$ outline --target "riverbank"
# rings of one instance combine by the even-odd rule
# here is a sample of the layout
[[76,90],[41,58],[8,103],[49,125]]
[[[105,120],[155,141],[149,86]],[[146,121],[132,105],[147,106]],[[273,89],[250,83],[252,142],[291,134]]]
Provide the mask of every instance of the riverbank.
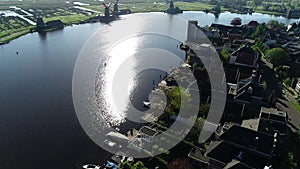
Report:
[[[131,9],[132,13],[158,12],[162,12],[163,10],[167,9],[167,4],[165,3],[146,3],[151,5],[147,5],[144,3],[139,3],[137,4],[124,4],[120,5],[120,9],[127,9],[125,8]],[[60,20],[67,26],[71,25],[84,24],[86,20],[97,15],[97,14],[86,15],[82,14],[71,14],[73,15],[47,17],[43,18],[45,22],[55,20]],[[2,32],[0,32],[0,45],[2,45],[8,43],[13,40],[21,36],[25,35],[29,33],[34,32],[34,27],[36,26],[26,26],[28,27],[17,29],[16,29],[9,31],[6,30]],[[211,10],[214,6],[215,5],[212,5],[201,3],[176,2],[174,6],[177,6],[184,11],[201,11],[206,12]],[[99,13],[103,9],[99,9],[99,6],[95,6],[92,5],[84,7],[92,10],[96,10],[98,8]],[[222,8],[222,12],[220,16],[224,13],[229,11],[230,13],[230,9]],[[236,10],[237,14],[240,12]],[[249,14],[244,14],[247,15]]]

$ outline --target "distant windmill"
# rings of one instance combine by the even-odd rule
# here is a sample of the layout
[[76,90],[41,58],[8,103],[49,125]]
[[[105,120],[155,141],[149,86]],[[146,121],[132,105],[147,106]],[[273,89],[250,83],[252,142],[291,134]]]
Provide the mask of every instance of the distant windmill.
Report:
[[106,3],[102,3],[102,4],[105,8],[105,12],[104,13],[105,17],[109,17],[110,16],[110,12],[111,10],[110,9],[111,3],[107,4]]
[[169,2],[169,9],[174,9],[174,4],[172,0],[168,1],[166,1],[168,5]]
[[118,4],[119,0],[116,0],[115,4],[114,2],[114,10],[112,11],[117,12],[119,11],[118,8]]

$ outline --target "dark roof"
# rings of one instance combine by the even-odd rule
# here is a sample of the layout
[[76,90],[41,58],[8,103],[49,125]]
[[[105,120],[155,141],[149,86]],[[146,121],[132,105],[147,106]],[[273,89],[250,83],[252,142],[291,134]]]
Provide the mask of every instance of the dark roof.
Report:
[[188,155],[188,157],[201,162],[206,163],[208,162],[208,160],[204,154],[205,154],[205,150],[198,147],[194,147],[190,152]]
[[244,40],[244,38],[242,34],[236,34],[230,33],[229,32],[228,37],[226,42],[233,42],[237,40]]
[[140,130],[140,132],[149,136],[154,136],[158,133],[153,129],[151,129],[151,128],[147,126],[143,126]]
[[[209,150],[206,155],[210,160],[216,160],[223,163],[225,165],[222,167],[233,168],[247,168],[247,166],[249,166],[248,168],[263,168],[268,162],[268,158],[258,155],[251,151],[237,147],[233,146],[233,145],[226,142],[221,142],[217,141],[219,142],[212,142],[209,147]],[[231,163],[235,163],[235,165],[233,164]]]
[[253,97],[262,98],[263,96],[263,92],[264,90],[262,84],[258,83],[258,79],[256,75],[254,73],[250,78],[244,79],[240,81],[238,85],[239,87],[234,98],[236,100],[245,101],[251,103],[253,98]]
[[[229,144],[225,142],[222,142],[219,141],[215,142],[211,142],[209,146],[209,148],[206,154],[206,155],[208,158],[216,160],[225,164],[225,165],[230,162],[231,162],[234,157],[234,155],[238,153],[238,149],[234,148]],[[225,154],[227,155],[224,155]]]
[[220,136],[220,139],[232,144],[233,144],[239,147],[242,147],[249,150],[262,153],[268,155],[272,155],[273,151],[274,140],[274,136],[265,134],[263,133],[252,130],[238,126],[234,125],[231,127],[225,132]]
[[64,23],[60,20],[51,20],[53,21],[49,21],[46,23],[47,25],[52,24],[62,24]]
[[283,123],[287,123],[287,113],[285,112],[279,111],[273,108],[269,108],[263,107],[261,109],[261,118],[263,118],[275,121],[281,122]]
[[232,32],[236,33],[241,32],[242,32],[241,29],[242,31],[242,26],[238,26],[226,25],[214,23],[213,24],[212,22],[211,27],[217,29],[221,32],[223,33]]
[[276,133],[277,133],[282,136],[283,136],[287,135],[289,131],[289,127],[285,124],[279,123],[275,123],[268,120],[262,119],[260,119],[258,127],[258,131],[268,134],[273,135]]
[[225,106],[224,113],[225,114],[229,114],[234,116],[238,118],[241,117],[241,114],[243,110],[243,104],[238,103],[229,101],[227,101]]
[[255,60],[257,56],[257,54],[250,46],[246,45],[241,47],[240,48],[232,53],[231,56],[235,56],[237,57],[235,62],[237,63],[250,65],[254,65]]
[[[248,78],[252,75],[253,69],[254,68],[242,66],[240,65],[228,64],[224,64],[224,70],[226,75],[226,79],[227,83],[237,83],[237,80],[240,79],[244,79]],[[239,74],[239,78],[238,76]]]

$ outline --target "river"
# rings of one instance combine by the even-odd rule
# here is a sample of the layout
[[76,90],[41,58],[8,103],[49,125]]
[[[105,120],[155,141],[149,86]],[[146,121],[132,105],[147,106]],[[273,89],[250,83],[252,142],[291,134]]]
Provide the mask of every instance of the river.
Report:
[[[43,168],[48,169],[73,168],[74,164],[93,162],[91,163],[98,163],[108,158],[110,154],[101,149],[86,136],[79,123],[75,114],[72,99],[72,76],[75,63],[81,49],[85,43],[97,30],[101,29],[104,25],[100,23],[69,26],[61,30],[50,32],[44,35],[36,33],[31,33],[14,40],[8,44],[0,46],[0,116],[0,168]],[[299,20],[260,14],[244,15],[240,14],[222,13],[217,20],[213,15],[202,12],[185,12],[177,16],[187,19],[197,20],[201,26],[217,23],[228,24],[235,17],[240,17],[243,23],[253,20],[260,22],[266,22],[272,19],[288,24]],[[161,74],[162,72],[155,73]]]

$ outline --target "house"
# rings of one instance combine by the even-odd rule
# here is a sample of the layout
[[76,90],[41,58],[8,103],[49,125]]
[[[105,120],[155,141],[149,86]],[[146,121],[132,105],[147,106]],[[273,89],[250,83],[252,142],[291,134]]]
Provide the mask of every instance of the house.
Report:
[[250,46],[246,45],[239,48],[239,49],[233,52],[230,56],[230,58],[229,63],[232,64],[240,65],[244,66],[253,67],[253,68],[257,67],[258,55]]
[[300,16],[300,10],[293,9],[289,9],[288,11],[287,9],[286,18],[299,18]]
[[[227,118],[231,116],[231,119],[237,120],[234,122],[237,122],[246,118],[254,118],[259,116],[260,110],[262,105],[264,105],[264,100],[263,102],[264,94],[264,89],[260,81],[261,81],[261,76],[257,77],[256,72],[254,69],[250,77],[240,80],[240,74],[236,75],[237,82],[235,82],[235,84],[233,79],[233,83],[227,83],[227,102],[235,102],[233,103],[226,103],[230,105],[227,107],[231,107],[230,104],[235,106],[240,109],[234,111],[230,109],[225,108],[224,117],[223,115],[224,120],[231,120]],[[238,113],[239,110],[244,110],[239,112]],[[227,112],[225,111],[230,110]]]
[[261,76],[257,77],[256,72],[253,68],[236,65],[225,64],[224,67],[226,77],[227,87],[227,99],[225,107],[223,114],[222,121],[225,122],[231,121],[239,124],[246,118],[251,118],[258,117],[260,112],[261,105],[263,105],[263,98],[264,90],[262,84],[260,83],[261,79]]
[[208,159],[208,168],[220,169],[223,168],[234,168],[238,167],[247,168],[263,168],[269,164],[272,158],[275,154],[277,146],[277,140],[275,136],[269,135],[235,125],[232,125],[230,128],[219,136],[218,140],[211,142],[207,151],[205,155]]
[[208,165],[208,160],[206,156],[205,155],[205,149],[199,148],[200,147],[196,147],[192,148],[188,155],[188,158],[190,162],[192,169],[206,168]]
[[158,134],[155,130],[147,126],[142,126],[144,127],[140,128],[139,133],[141,137],[141,139],[149,143],[151,143],[156,135]]
[[46,24],[47,29],[60,29],[64,28],[64,23],[60,20],[55,20],[51,21],[48,21]]
[[237,85],[237,87],[234,97],[233,95],[233,100],[238,103],[242,103],[245,104],[245,111],[243,114],[243,118],[251,118],[255,117],[259,114],[262,103],[264,91],[262,84],[260,82],[261,77],[257,77],[255,73],[253,73],[251,77],[246,79],[241,80]]
[[243,118],[243,114],[245,109],[245,104],[241,103],[239,103],[232,101],[227,101],[225,105],[224,113],[223,114],[222,121],[228,121],[233,122],[240,123],[242,118]]
[[[207,40],[207,36],[198,25],[198,21],[193,20],[189,20],[188,22],[187,35],[187,41],[194,42],[201,42],[201,40]],[[217,32],[213,33],[211,33],[212,36],[217,36]],[[208,33],[209,36],[210,33]]]
[[285,112],[283,112],[273,108],[269,108],[263,107],[261,109],[260,117],[259,115],[259,120],[258,131],[268,134],[273,135],[276,133],[280,135],[278,136],[287,136],[289,132],[288,122],[287,117],[287,113]]
[[238,26],[226,25],[214,23],[212,23],[210,27],[214,29],[219,31],[220,34],[227,35],[228,33],[239,34],[243,32],[242,30],[243,28],[242,26]]
[[245,79],[251,77],[251,76],[253,72],[253,68],[251,67],[246,67],[241,65],[229,64],[224,63],[224,69],[226,77],[226,82],[229,83],[237,84],[240,79]]
[[64,28],[64,24],[61,20],[57,20],[49,21],[46,23],[45,24],[42,18],[37,18],[37,24],[36,29],[38,32],[42,32],[50,29],[51,30],[58,29],[62,29]]

